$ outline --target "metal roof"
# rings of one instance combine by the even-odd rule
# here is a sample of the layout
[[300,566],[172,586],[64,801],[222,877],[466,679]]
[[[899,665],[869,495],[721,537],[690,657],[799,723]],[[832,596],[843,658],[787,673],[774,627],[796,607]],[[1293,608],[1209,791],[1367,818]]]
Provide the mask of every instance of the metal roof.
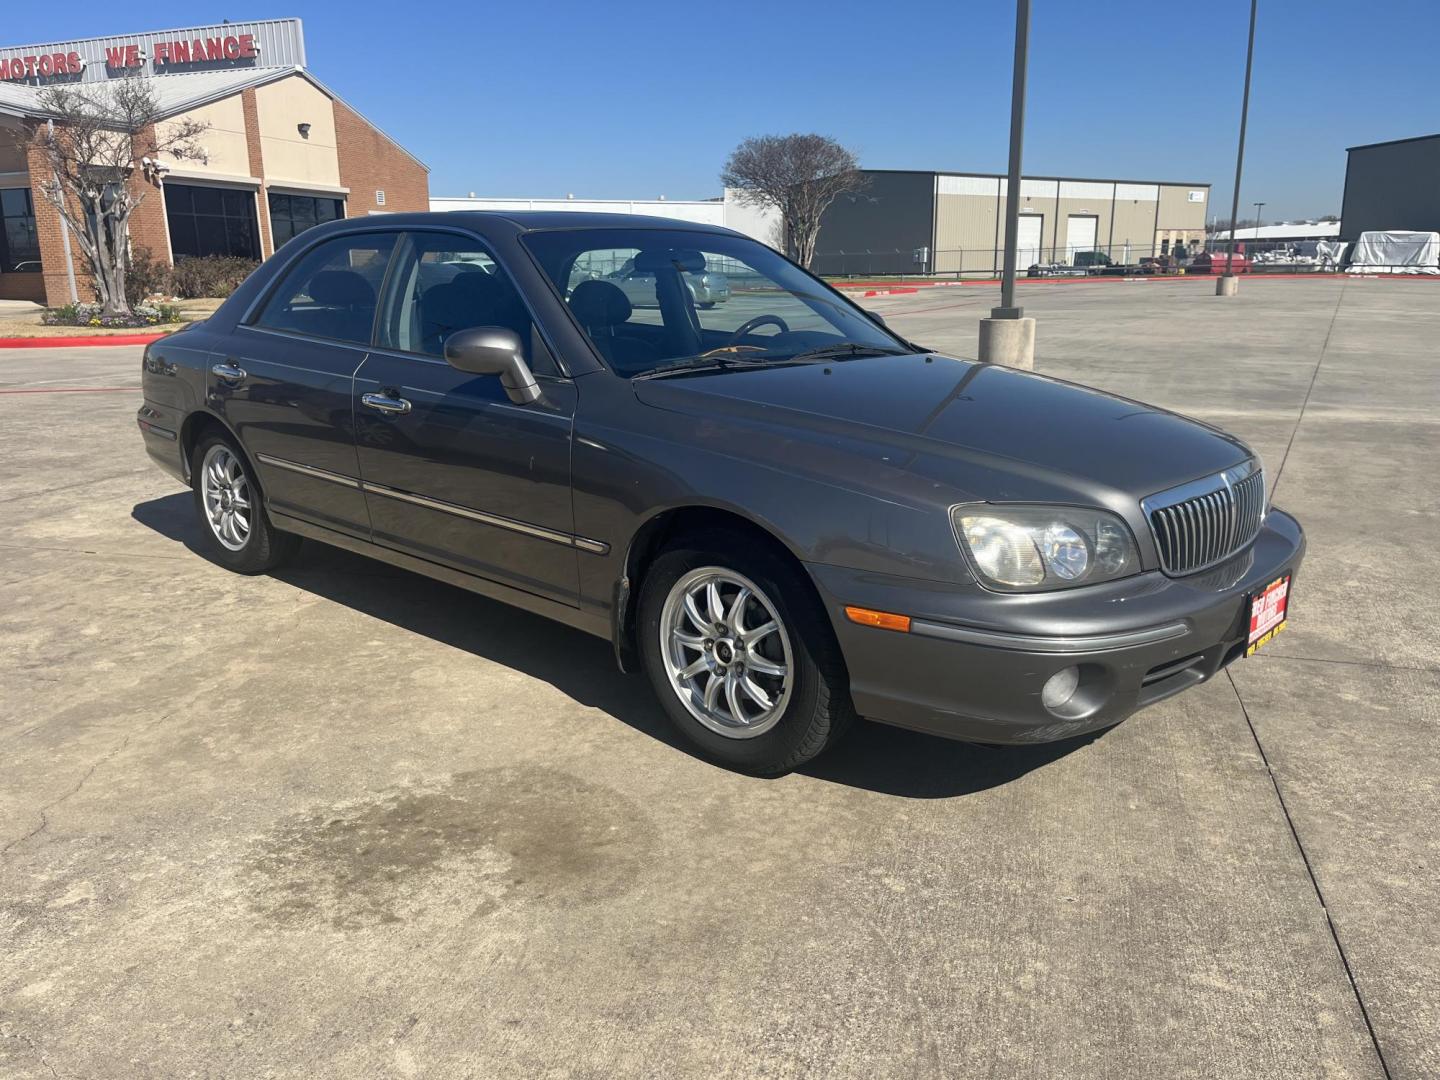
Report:
[[1440,132],[1436,134],[1417,136],[1346,147],[1347,152],[1409,143],[1440,139]]
[[[260,85],[295,74],[308,75],[301,67],[251,70],[226,70],[155,76],[144,80],[146,86],[154,90],[160,118],[166,118]],[[42,87],[0,82],[0,111],[19,116],[45,117],[49,115],[41,106]],[[71,84],[66,90],[102,101],[109,94],[114,83]]]

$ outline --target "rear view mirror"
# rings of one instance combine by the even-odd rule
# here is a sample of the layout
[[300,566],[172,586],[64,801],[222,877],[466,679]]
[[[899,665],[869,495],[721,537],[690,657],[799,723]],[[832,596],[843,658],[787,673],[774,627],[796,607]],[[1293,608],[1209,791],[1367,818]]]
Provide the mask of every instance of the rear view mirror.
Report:
[[465,329],[452,334],[445,340],[444,353],[446,361],[457,370],[475,375],[498,376],[502,387],[512,402],[520,405],[529,404],[539,399],[541,392],[523,357],[523,345],[519,336],[510,329],[494,326]]

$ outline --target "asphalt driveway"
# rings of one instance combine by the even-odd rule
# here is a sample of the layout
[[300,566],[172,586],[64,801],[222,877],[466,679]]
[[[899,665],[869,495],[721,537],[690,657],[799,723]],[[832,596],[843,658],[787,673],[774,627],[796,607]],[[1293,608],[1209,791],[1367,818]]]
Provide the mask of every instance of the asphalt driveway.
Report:
[[[1236,431],[1263,453],[1278,502],[1303,520],[1311,542],[1289,629],[1253,660],[1094,739],[1030,750],[983,749],[869,725],[805,772],[765,782],[716,770],[673,743],[642,679],[617,674],[605,643],[428,580],[314,544],[277,576],[237,578],[200,557],[188,495],[147,462],[134,426],[139,349],[0,351],[0,1077],[403,1076],[1431,1077],[1440,1073],[1440,600],[1433,535],[1440,509],[1440,285],[1426,281],[1245,281],[1238,301],[1216,300],[1207,282],[1036,283],[1021,298],[1039,321],[1038,369],[1186,411]],[[994,290],[966,287],[866,300],[911,339],[967,356]]]

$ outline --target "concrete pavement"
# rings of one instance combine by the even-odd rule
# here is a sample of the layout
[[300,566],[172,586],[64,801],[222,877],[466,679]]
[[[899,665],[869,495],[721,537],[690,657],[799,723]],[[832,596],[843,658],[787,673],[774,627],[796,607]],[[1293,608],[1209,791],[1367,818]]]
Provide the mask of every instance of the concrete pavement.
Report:
[[[139,349],[16,352],[0,360],[0,1076],[647,1076],[1424,1077],[1440,1072],[1440,926],[1436,582],[1425,574],[1440,488],[1432,342],[1440,323],[1440,289],[1425,282],[1246,282],[1236,302],[1191,284],[1022,286],[1022,303],[1038,318],[1037,369],[1181,409],[1235,430],[1264,454],[1277,501],[1302,519],[1312,542],[1290,628],[1256,659],[1093,740],[1019,751],[975,748],[867,724],[806,772],[767,782],[718,771],[674,745],[642,679],[616,674],[605,643],[401,571],[312,544],[278,576],[239,579],[199,557],[189,499],[144,459],[133,414]],[[970,356],[988,289],[867,300],[908,337]]]

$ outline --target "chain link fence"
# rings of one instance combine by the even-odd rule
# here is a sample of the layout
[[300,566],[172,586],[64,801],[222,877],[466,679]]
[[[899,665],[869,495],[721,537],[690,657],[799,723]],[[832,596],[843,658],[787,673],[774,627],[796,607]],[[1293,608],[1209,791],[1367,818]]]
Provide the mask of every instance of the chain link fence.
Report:
[[[1138,276],[1224,273],[1228,238],[1219,235],[1202,243],[1168,242],[1141,244],[1130,242],[1074,248],[1064,246],[1019,249],[1016,272],[1026,277]],[[981,279],[997,277],[1003,267],[1003,248],[988,247],[960,249],[901,248],[817,252],[812,268],[816,273],[835,278],[872,278]],[[1344,270],[1373,270],[1377,272],[1414,272],[1418,263],[1423,264],[1429,240],[1400,240],[1389,240],[1378,263],[1369,255],[1364,268],[1350,265],[1354,246],[1338,239],[1237,241],[1234,256],[1234,273],[1334,273]]]

